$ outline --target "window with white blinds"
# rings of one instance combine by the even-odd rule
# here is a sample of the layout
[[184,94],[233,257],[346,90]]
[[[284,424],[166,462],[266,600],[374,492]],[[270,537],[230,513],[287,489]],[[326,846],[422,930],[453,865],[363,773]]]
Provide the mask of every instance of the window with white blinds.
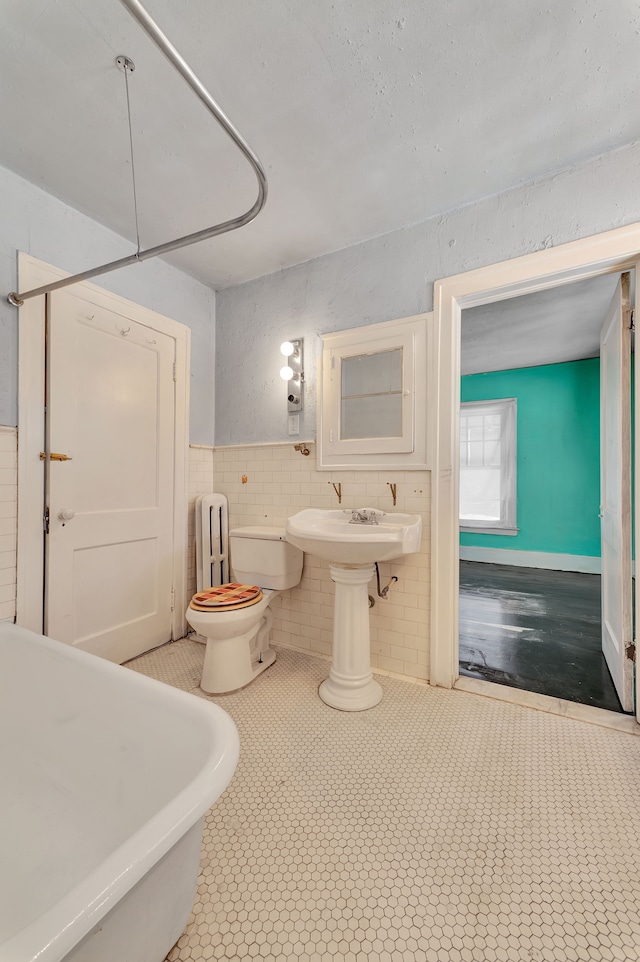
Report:
[[515,533],[516,525],[516,398],[462,403],[460,419],[460,524],[463,529],[491,530],[497,533]]

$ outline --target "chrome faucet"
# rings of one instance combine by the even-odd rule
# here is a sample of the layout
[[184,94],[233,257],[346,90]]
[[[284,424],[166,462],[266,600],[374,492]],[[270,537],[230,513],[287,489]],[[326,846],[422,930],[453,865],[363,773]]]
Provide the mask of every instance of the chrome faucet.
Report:
[[349,523],[358,524],[378,524],[378,514],[383,515],[383,512],[378,512],[374,509],[364,509],[351,509],[352,513],[352,516]]

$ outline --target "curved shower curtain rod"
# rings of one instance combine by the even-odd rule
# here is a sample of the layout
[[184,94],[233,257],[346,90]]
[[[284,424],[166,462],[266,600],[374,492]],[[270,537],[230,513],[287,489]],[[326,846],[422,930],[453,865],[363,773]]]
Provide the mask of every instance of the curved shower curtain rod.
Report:
[[259,159],[192,70],[138,0],[120,0],[180,74],[251,164],[258,182],[258,196],[252,207],[242,215],[160,245],[133,254],[120,259],[23,293],[12,292],[8,296],[8,301],[15,306],[21,306],[24,300],[142,261],[149,259],[239,228],[253,220],[263,208],[267,195],[267,181],[265,172]]

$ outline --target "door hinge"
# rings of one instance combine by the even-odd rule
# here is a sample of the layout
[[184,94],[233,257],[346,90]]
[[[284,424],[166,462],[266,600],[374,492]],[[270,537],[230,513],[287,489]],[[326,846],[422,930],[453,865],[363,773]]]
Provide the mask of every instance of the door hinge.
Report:
[[635,330],[635,309],[631,309],[630,311],[629,322],[629,327],[630,331],[634,332]]
[[172,372],[173,370],[173,381],[176,382],[177,380],[177,365],[175,361],[173,364]]
[[626,646],[625,652],[627,659],[635,663],[636,659],[636,647],[635,643],[631,643]]
[[50,533],[49,532],[49,525],[50,517],[49,506],[46,506],[44,510],[43,521],[43,529],[46,534]]
[[171,592],[171,611],[174,611],[175,607],[175,587],[172,587]]

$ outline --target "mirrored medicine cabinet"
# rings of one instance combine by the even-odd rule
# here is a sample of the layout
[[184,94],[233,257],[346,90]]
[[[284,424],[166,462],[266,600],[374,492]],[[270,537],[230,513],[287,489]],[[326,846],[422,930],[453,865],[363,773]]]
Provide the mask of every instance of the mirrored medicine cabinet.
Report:
[[428,362],[432,314],[425,314],[324,335],[319,376],[318,419],[318,469],[351,470],[385,468],[408,470],[428,468],[429,414],[427,401],[428,389]]

